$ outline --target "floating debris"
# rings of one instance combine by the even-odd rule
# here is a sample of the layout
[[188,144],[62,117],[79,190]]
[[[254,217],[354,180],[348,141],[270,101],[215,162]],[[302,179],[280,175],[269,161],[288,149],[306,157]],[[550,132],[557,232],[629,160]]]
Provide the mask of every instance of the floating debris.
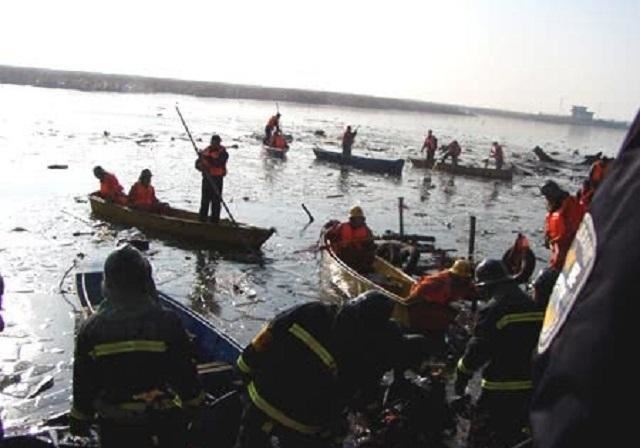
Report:
[[68,169],[68,165],[64,164],[51,164],[53,165],[48,165],[47,169],[60,169],[60,170],[64,169]]
[[22,227],[16,227],[12,229],[11,232],[27,232],[28,230]]

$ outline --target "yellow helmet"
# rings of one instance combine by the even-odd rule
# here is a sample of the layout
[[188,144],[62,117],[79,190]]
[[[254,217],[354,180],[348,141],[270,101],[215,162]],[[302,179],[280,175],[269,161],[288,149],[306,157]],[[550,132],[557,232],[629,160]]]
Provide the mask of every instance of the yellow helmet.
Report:
[[452,267],[447,270],[452,273],[460,277],[471,278],[473,275],[473,270],[472,266],[470,262],[464,259],[459,259],[454,262]]
[[353,206],[349,211],[349,216],[350,218],[359,217],[364,217],[364,214],[362,208],[359,206]]

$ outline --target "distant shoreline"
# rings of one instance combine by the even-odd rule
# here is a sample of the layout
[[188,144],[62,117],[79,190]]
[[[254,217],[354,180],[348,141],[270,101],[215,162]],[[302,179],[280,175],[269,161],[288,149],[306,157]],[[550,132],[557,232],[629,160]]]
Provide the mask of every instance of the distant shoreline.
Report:
[[216,82],[194,81],[126,75],[109,74],[0,65],[0,84],[25,85],[48,88],[59,88],[93,92],[138,93],[167,93],[206,97],[232,99],[247,99],[271,101],[286,101],[307,104],[341,106],[382,110],[389,109],[465,116],[488,115],[561,124],[627,129],[630,123],[619,121],[598,119],[588,122],[577,122],[570,116],[526,113],[489,108],[452,105],[404,99],[388,98],[343,93],[245,85]]

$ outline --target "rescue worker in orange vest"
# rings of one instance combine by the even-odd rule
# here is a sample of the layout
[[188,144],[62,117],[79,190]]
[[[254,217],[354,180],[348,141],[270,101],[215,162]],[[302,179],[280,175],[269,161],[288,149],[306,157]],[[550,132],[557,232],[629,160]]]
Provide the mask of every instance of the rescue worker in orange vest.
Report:
[[414,331],[418,331],[428,336],[433,344],[439,348],[440,354],[444,354],[445,346],[445,333],[457,314],[456,310],[450,306],[451,303],[460,300],[472,300],[478,295],[473,283],[473,269],[471,263],[464,259],[457,259],[450,268],[435,274],[423,276],[413,285],[410,291],[408,302],[412,303],[409,307],[409,328]]
[[284,150],[289,148],[289,146],[284,136],[281,131],[277,130],[273,135],[269,146],[280,149]]
[[[221,145],[221,139],[219,135],[215,134],[211,137],[210,145],[199,153],[199,157],[196,163],[196,169],[202,172],[201,201],[199,216],[200,222],[206,222],[217,223],[219,222],[223,189],[223,180],[227,172],[226,165],[229,157],[225,147]],[[208,217],[210,208],[212,214]]]
[[152,172],[148,169],[143,169],[141,172],[138,180],[131,188],[128,195],[129,205],[134,208],[154,213],[161,213],[168,208],[168,204],[160,202],[155,195],[155,189],[151,184]]
[[237,366],[243,374],[247,388],[245,406],[235,448],[272,448],[271,438],[276,437],[280,448],[323,448],[333,446],[332,431],[343,426],[344,412],[347,408],[361,410],[378,399],[380,378],[387,370],[396,369],[403,373],[406,368],[423,360],[425,345],[418,340],[405,337],[401,329],[390,318],[394,303],[389,297],[378,292],[368,292],[341,306],[316,301],[295,306],[279,314],[257,334],[238,359]]
[[502,146],[496,141],[495,140],[492,144],[491,152],[490,153],[490,157],[494,158],[495,160],[496,169],[501,169],[504,163],[504,152]]
[[430,128],[420,151],[426,151],[426,158],[428,165],[432,165],[435,159],[435,155],[437,148],[438,143],[436,137],[432,134],[432,130]]
[[106,200],[122,205],[126,205],[128,201],[123,189],[115,175],[107,172],[100,166],[95,166],[93,170],[94,175],[100,182],[100,190],[94,194],[96,194]]
[[263,142],[268,145],[270,144],[273,131],[280,131],[279,120],[281,115],[278,111],[275,115],[271,116],[267,123],[265,127],[265,136]]
[[342,138],[342,152],[343,156],[347,157],[351,157],[352,148],[355,138],[357,134],[357,129],[352,131],[351,126],[347,126]]
[[366,224],[366,220],[361,206],[353,206],[349,212],[349,221],[336,225],[327,232],[327,238],[331,244],[332,249],[343,262],[353,269],[362,274],[371,273],[376,249],[373,239],[372,232]]
[[606,176],[610,167],[612,159],[605,156],[606,157],[601,157],[592,164],[588,178],[584,182],[579,194],[580,202],[586,210],[589,206],[594,194]]
[[484,259],[476,268],[476,285],[488,301],[487,305],[480,311],[478,320],[463,356],[459,359],[456,370],[454,385],[455,398],[452,407],[460,409],[460,403],[471,401],[466,389],[468,383],[476,371],[482,370],[481,391],[472,412],[467,446],[471,448],[510,448],[527,438],[528,408],[532,387],[531,358],[542,323],[543,313],[533,302],[529,296],[522,291],[508,274],[502,262],[496,259]]
[[444,163],[448,157],[451,157],[453,165],[458,165],[458,159],[461,154],[462,150],[457,140],[453,140],[450,144],[443,147],[440,149],[445,153],[439,162]]
[[559,187],[556,182],[550,180],[544,183],[540,190],[542,194],[546,199],[548,212],[545,219],[545,245],[551,249],[551,253],[550,266],[559,272],[562,268],[567,252],[584,214],[584,209],[580,204],[578,199]]

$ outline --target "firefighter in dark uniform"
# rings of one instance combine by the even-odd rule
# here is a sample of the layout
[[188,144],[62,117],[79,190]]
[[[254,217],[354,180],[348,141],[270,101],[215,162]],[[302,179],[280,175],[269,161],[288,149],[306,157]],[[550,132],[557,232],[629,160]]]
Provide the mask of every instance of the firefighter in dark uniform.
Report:
[[482,369],[481,391],[471,416],[468,446],[497,448],[510,447],[528,437],[525,432],[528,427],[528,408],[532,386],[531,375],[531,358],[541,326],[543,314],[530,298],[517,285],[500,260],[485,259],[476,268],[477,287],[490,301],[480,312],[479,319],[464,354],[458,362],[454,387],[456,395],[464,397],[467,385],[476,370]]
[[631,126],[621,150],[594,198],[579,228],[558,278],[547,308],[534,363],[534,389],[531,414],[533,446],[541,448],[562,447],[631,446],[637,444],[637,369],[633,368],[633,359],[638,350],[638,309],[640,285],[640,233],[637,226],[640,221],[640,113]]
[[370,392],[376,391],[384,371],[404,365],[416,352],[410,340],[405,338],[397,325],[389,319],[394,304],[386,295],[371,291],[342,306],[313,302],[293,307],[277,316],[262,330],[244,350],[237,363],[247,382],[246,402],[236,448],[270,448],[270,437],[277,437],[281,448],[298,447],[310,448],[330,446],[332,431],[340,422],[345,406],[365,406]]
[[90,423],[97,420],[101,447],[173,447],[186,446],[188,415],[198,406],[204,397],[192,358],[193,349],[178,316],[161,308],[157,301],[149,263],[137,249],[127,245],[111,253],[104,264],[104,300],[97,312],[84,323],[77,334],[73,371],[73,406],[71,414],[71,433],[81,436],[87,435]]

